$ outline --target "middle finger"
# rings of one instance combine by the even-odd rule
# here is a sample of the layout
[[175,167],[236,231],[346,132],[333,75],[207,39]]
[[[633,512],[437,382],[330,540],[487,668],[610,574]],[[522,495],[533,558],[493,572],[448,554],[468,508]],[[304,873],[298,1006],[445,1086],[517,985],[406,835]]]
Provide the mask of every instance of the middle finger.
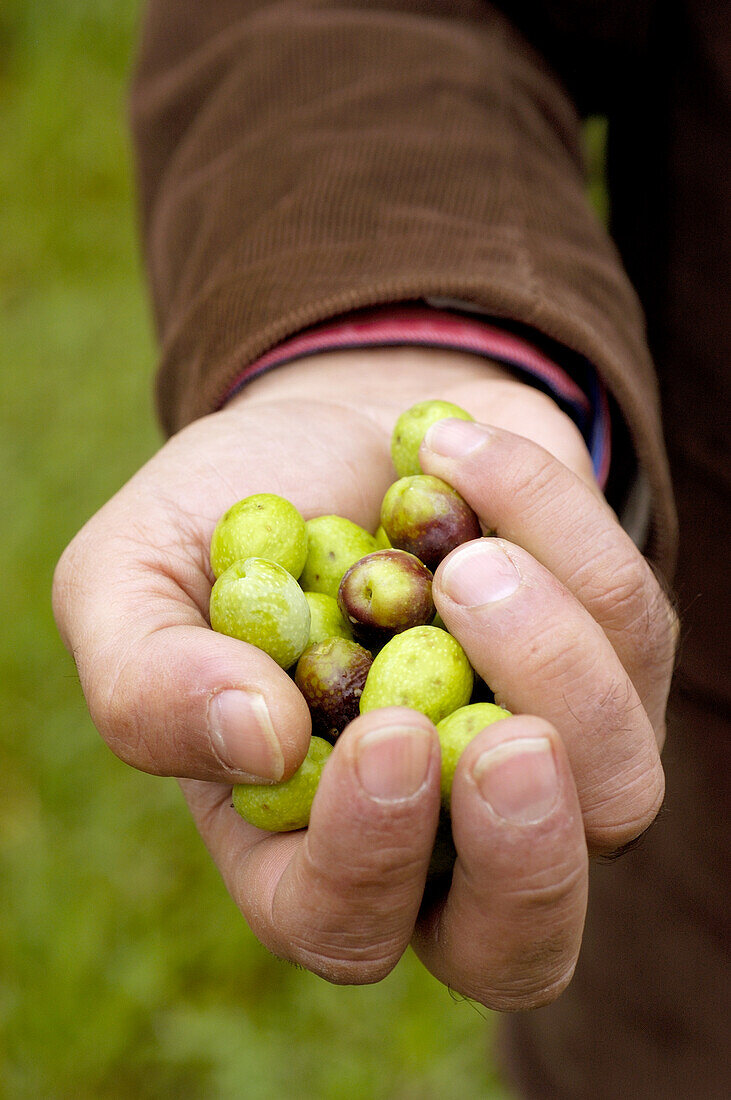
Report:
[[488,683],[501,703],[513,712],[539,715],[557,728],[567,748],[578,790],[589,846],[600,851],[613,850],[632,839],[651,823],[663,799],[664,779],[653,729],[632,682],[603,631],[576,598],[525,550],[498,538],[483,538],[460,546],[442,562],[434,578],[434,602],[448,629],[459,639],[476,671]]
[[409,944],[419,909],[438,820],[440,755],[435,727],[422,715],[406,708],[385,708],[357,718],[340,737],[320,779],[308,829],[286,834],[263,833],[243,821],[231,808],[229,798],[210,803],[212,785],[186,783],[184,791],[204,838],[231,894],[255,934],[274,954],[299,964],[332,982],[358,984],[376,981],[388,974]]

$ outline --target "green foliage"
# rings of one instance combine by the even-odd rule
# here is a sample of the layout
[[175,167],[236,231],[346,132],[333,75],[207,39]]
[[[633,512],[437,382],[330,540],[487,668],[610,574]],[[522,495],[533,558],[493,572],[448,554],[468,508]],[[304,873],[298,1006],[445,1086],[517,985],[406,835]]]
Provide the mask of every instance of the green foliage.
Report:
[[155,354],[138,256],[124,99],[137,17],[134,0],[5,0],[0,10],[0,405],[0,513],[3,517],[0,658],[0,878],[4,887],[0,929],[0,1096],[49,1100],[266,1098],[424,1100],[452,1095],[497,1099],[507,1096],[486,1063],[486,1014],[451,996],[408,955],[389,979],[371,988],[337,988],[271,958],[244,926],[203,849],[173,781],[138,774],[117,761],[103,745],[88,719],[74,669],[52,625],[49,597],[53,565],[75,531],[160,443],[150,399]]

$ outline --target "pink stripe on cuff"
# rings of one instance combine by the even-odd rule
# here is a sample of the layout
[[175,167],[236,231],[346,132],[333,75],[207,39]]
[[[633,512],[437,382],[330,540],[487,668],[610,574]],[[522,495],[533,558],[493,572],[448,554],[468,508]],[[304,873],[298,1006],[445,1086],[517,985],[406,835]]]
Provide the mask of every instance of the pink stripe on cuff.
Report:
[[533,372],[548,383],[554,391],[586,413],[591,412],[591,405],[585,393],[564,371],[526,340],[480,319],[476,320],[446,311],[421,306],[392,306],[365,310],[300,333],[276,346],[242,371],[224,395],[219,406],[223,405],[246,383],[267,370],[295,359],[328,350],[373,346],[426,345],[470,352],[496,359]]

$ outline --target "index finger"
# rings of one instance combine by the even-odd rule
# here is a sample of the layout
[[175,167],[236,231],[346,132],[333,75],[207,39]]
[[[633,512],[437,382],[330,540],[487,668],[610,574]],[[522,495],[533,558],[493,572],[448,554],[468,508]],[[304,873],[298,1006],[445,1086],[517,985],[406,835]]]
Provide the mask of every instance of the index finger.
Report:
[[672,609],[649,565],[617,521],[613,512],[580,478],[541,447],[524,438],[501,429],[464,421],[444,420],[431,427],[420,454],[423,468],[453,484],[490,531],[528,551],[577,598],[604,632],[633,683],[654,727],[659,744],[664,738],[664,719],[676,644],[676,623]]

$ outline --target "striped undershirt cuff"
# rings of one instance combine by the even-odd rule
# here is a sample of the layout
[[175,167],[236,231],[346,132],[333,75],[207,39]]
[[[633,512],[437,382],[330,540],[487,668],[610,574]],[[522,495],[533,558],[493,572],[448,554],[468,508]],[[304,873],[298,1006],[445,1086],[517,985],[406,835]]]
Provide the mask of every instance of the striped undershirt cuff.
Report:
[[611,455],[611,428],[609,404],[605,388],[591,365],[585,360],[582,364],[582,385],[529,340],[502,327],[499,320],[494,322],[422,304],[379,307],[359,311],[303,331],[273,348],[243,370],[228,389],[219,404],[219,409],[256,377],[281,365],[329,350],[357,349],[372,346],[420,346],[463,351],[489,358],[509,368],[522,380],[547,392],[574,421],[581,432],[590,454],[595,476],[601,488],[606,486]]

